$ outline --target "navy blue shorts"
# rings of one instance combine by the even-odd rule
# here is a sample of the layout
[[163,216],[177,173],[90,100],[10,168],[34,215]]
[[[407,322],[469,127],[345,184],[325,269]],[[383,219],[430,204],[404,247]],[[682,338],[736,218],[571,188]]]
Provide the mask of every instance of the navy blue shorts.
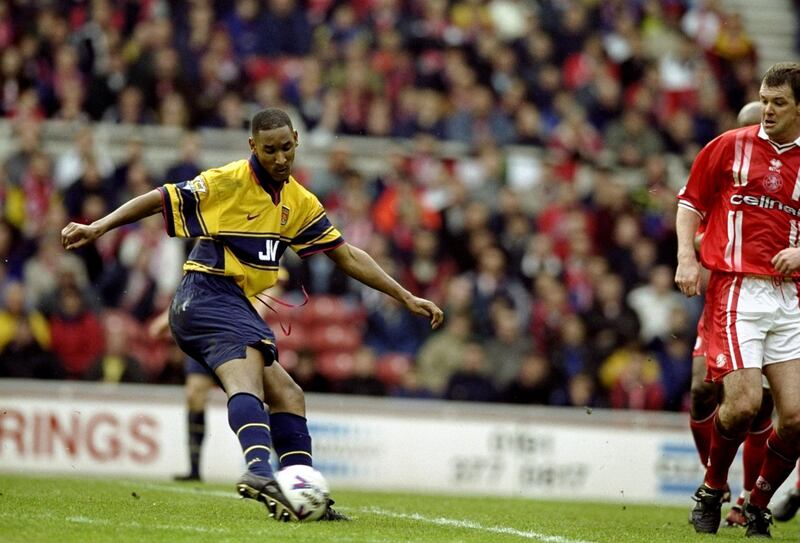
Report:
[[269,365],[278,358],[274,334],[259,315],[232,278],[196,272],[186,272],[172,300],[169,317],[172,334],[180,348],[188,355],[213,371],[226,361],[244,358],[247,345],[257,349],[264,355],[265,365]]
[[195,359],[189,356],[187,356],[185,360],[185,373],[188,374],[206,374],[206,375],[210,373],[209,369]]

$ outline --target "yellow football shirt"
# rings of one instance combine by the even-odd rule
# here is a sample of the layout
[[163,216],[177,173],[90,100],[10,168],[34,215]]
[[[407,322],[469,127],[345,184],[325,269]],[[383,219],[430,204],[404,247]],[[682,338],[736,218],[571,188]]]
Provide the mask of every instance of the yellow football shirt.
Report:
[[254,156],[221,167],[207,170],[191,180],[161,187],[166,230],[170,236],[200,238],[183,266],[184,270],[232,277],[249,298],[274,285],[278,278],[279,260],[289,246],[301,257],[332,249],[344,243],[341,234],[330,222],[320,201],[291,176],[284,184],[271,180]]

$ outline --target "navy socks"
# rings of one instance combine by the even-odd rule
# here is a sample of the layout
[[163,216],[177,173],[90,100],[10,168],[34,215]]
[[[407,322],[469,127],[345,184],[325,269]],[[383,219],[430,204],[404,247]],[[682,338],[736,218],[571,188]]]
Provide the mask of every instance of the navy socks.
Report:
[[236,433],[243,451],[248,470],[259,476],[270,477],[274,474],[269,462],[270,454],[270,433],[269,418],[260,399],[249,393],[236,393],[228,399],[228,416],[230,428]]
[[272,437],[274,446],[281,468],[293,465],[312,465],[312,448],[311,438],[309,434],[306,419],[298,415],[286,412],[270,413],[270,419],[272,426]]
[[188,416],[188,432],[189,446],[190,468],[190,475],[199,477],[200,469],[200,457],[205,431],[205,411],[189,411]]

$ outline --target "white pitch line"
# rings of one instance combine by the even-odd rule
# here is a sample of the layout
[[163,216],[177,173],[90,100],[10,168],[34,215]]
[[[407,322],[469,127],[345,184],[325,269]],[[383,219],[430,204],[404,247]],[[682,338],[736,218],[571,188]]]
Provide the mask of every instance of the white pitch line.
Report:
[[[526,531],[504,526],[487,526],[473,521],[452,519],[443,517],[426,517],[417,513],[410,514],[396,512],[380,508],[361,508],[358,512],[377,514],[394,518],[413,520],[425,523],[480,531],[498,534],[510,535],[542,542],[543,543],[595,543],[591,541],[574,539],[561,536],[550,535],[532,531]],[[229,498],[242,499],[233,492],[195,488],[186,488],[167,483],[163,484],[148,482],[129,480],[124,483],[150,489],[176,493],[223,498]],[[347,512],[346,507],[342,510]]]
[[361,512],[377,514],[394,518],[413,520],[430,524],[482,531],[492,533],[516,536],[548,543],[594,543],[586,540],[577,540],[559,536],[549,535],[531,531],[520,530],[513,528],[502,526],[486,526],[473,521],[452,519],[441,517],[426,517],[417,513],[411,514],[399,513],[379,508],[361,508]]

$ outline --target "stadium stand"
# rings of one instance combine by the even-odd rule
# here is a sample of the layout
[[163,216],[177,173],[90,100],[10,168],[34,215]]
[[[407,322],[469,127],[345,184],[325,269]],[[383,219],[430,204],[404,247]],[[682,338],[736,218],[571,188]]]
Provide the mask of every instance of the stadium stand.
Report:
[[[674,270],[674,197],[697,150],[718,133],[735,126],[735,111],[756,97],[759,78],[757,49],[740,19],[715,4],[677,0],[634,2],[474,0],[333,0],[81,2],[0,3],[0,287],[4,327],[36,320],[34,349],[27,334],[17,333],[0,355],[0,376],[26,375],[24,368],[54,354],[61,368],[40,375],[86,379],[91,357],[104,351],[103,322],[112,316],[127,323],[131,355],[153,383],[169,373],[170,345],[150,345],[143,337],[144,324],[168,303],[186,247],[160,233],[157,221],[123,229],[75,255],[61,252],[56,235],[68,220],[91,221],[125,199],[174,177],[189,178],[203,168],[240,157],[251,113],[268,104],[286,109],[298,125],[304,147],[296,177],[320,195],[332,219],[350,242],[365,249],[389,272],[444,307],[449,318],[468,323],[467,338],[447,327],[434,335],[385,300],[356,288],[321,256],[304,262],[286,257],[290,278],[284,295],[296,301],[302,285],[310,294],[309,305],[269,316],[289,369],[303,368],[300,381],[331,390],[373,393],[441,394],[441,374],[426,384],[429,367],[418,368],[418,354],[478,340],[486,349],[485,372],[532,389],[540,357],[550,364],[544,374],[551,393],[516,393],[514,402],[685,409],[689,374],[675,374],[683,355],[687,369],[698,304],[684,299],[659,316],[658,326],[642,326],[644,297],[657,270]],[[7,293],[22,281],[25,308],[9,303]],[[630,378],[647,390],[647,398],[636,402],[629,394]],[[62,339],[81,327],[80,346]],[[293,323],[291,335],[281,335],[280,322]]]

